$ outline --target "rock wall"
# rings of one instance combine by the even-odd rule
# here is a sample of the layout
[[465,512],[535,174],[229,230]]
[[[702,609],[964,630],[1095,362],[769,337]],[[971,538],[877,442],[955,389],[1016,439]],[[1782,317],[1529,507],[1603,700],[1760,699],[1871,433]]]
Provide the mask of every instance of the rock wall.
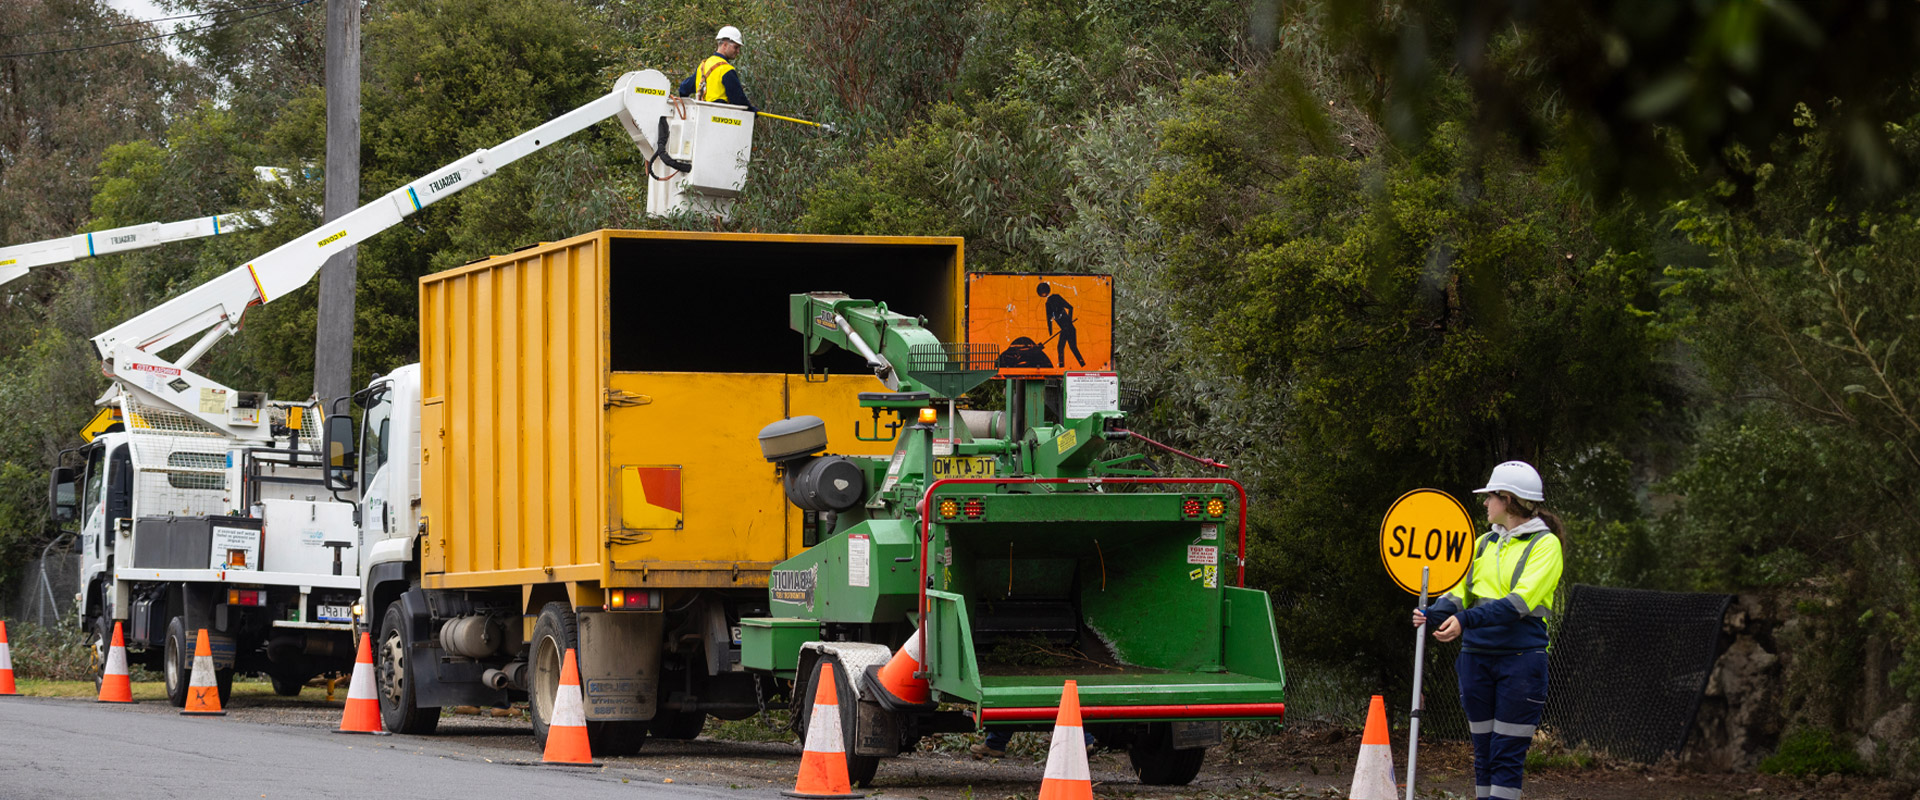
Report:
[[1849,629],[1850,612],[1830,613],[1838,604],[1829,596],[1798,592],[1794,593],[1738,595],[1728,609],[1723,623],[1719,656],[1711,674],[1687,745],[1679,760],[1685,765],[1708,771],[1754,771],[1765,758],[1775,753],[1784,733],[1794,726],[1809,725],[1831,728],[1873,769],[1901,779],[1920,778],[1920,753],[1915,740],[1915,704],[1891,684],[1890,675],[1899,658],[1887,641]]

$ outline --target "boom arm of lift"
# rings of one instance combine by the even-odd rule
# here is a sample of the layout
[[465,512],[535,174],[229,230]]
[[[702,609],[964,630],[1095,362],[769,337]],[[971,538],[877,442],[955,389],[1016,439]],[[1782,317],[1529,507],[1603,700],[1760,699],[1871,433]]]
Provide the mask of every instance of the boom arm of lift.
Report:
[[[419,210],[494,174],[497,170],[606,119],[616,117],[646,156],[651,157],[656,143],[650,137],[669,110],[669,80],[655,69],[623,74],[611,92],[490,149],[478,150],[298,237],[269,252],[92,338],[92,342],[114,387],[100,401],[107,404],[123,391],[190,415],[234,436],[252,436],[254,432],[231,427],[226,410],[212,411],[200,401],[211,390],[230,398],[237,396],[218,383],[189,369],[215,344],[238,330],[246,308],[274,301],[309,283],[328,258],[396,225]],[[168,359],[159,354],[198,336],[178,358]]]
[[255,220],[268,221],[268,211],[256,211],[217,215],[167,223],[152,222],[0,248],[0,285],[25,276],[31,268],[70,262],[105,254],[145,248],[173,242],[219,235],[256,227]]

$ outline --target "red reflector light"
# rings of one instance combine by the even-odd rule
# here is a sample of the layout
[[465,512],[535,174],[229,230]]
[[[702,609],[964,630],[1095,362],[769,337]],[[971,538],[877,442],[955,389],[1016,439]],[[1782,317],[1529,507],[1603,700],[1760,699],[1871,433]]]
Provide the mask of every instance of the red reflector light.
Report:
[[607,611],[654,611],[660,609],[660,593],[656,590],[617,589],[608,591]]
[[228,593],[228,604],[242,606],[264,606],[266,602],[266,592],[257,590],[250,590],[230,589]]
[[1184,499],[1182,506],[1182,512],[1184,516],[1191,518],[1196,518],[1200,516],[1202,512],[1202,502],[1197,498],[1193,497],[1189,497]]
[[984,517],[984,504],[980,498],[970,498],[965,501],[964,511],[966,518],[971,521],[978,520]]

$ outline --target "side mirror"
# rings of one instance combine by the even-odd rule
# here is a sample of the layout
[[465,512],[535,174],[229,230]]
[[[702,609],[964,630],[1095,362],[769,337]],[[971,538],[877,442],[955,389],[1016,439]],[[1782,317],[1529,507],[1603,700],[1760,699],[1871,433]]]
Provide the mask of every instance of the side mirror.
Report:
[[77,521],[79,514],[79,500],[76,470],[71,467],[57,467],[52,472],[49,484],[49,506],[55,525]]
[[352,490],[355,486],[355,470],[357,466],[353,421],[349,415],[334,415],[327,418],[325,424],[324,455],[326,462],[324,466],[324,481],[327,489],[335,492]]

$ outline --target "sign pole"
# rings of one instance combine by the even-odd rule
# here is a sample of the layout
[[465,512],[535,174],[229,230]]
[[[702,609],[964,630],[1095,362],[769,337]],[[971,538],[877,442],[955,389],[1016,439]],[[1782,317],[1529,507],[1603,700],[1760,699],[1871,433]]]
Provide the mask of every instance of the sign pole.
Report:
[[[1407,793],[1406,800],[1414,800],[1416,777],[1417,749],[1421,722],[1424,669],[1425,633],[1428,625],[1424,622],[1416,630],[1416,644],[1413,687],[1410,708],[1410,718]],[[1421,595],[1419,607],[1424,613],[1428,606],[1428,582],[1430,569],[1423,566]]]

